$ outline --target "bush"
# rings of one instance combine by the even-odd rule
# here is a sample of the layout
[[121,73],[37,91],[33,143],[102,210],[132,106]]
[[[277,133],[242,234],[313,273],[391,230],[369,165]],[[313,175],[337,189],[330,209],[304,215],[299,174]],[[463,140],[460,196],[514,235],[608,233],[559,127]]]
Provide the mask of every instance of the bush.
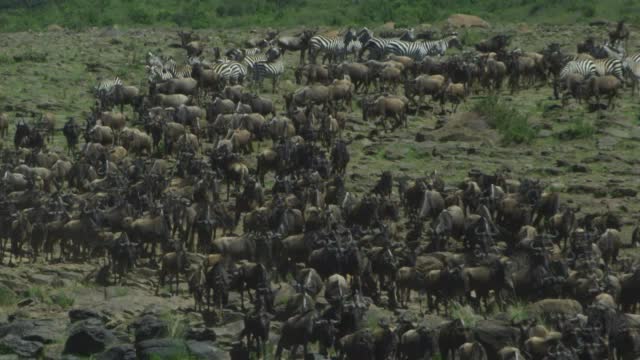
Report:
[[488,96],[475,105],[474,110],[485,117],[488,124],[500,133],[504,144],[530,144],[535,138],[538,130],[530,126],[527,116],[514,108],[502,102],[495,96]]
[[17,295],[12,290],[7,287],[3,285],[0,285],[0,307],[12,306],[13,305],[17,302]]
[[573,120],[568,128],[563,131],[558,133],[556,137],[561,140],[570,140],[591,138],[595,134],[596,130],[595,126],[590,122],[585,121],[584,119],[580,117]]

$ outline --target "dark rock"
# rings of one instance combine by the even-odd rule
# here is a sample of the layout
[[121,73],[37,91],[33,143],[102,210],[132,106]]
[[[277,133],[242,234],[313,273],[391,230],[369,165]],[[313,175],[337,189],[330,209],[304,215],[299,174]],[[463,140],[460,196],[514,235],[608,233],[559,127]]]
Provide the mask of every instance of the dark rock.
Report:
[[107,322],[104,315],[94,310],[90,309],[71,309],[68,314],[71,323],[75,323],[75,322],[92,318],[97,319],[103,322]]
[[106,351],[100,354],[95,357],[96,360],[137,360],[136,350],[133,345],[122,345],[114,346],[110,348]]
[[559,167],[567,167],[571,165],[568,161],[560,159],[556,160],[556,166]]
[[197,359],[205,359],[209,360],[226,359],[230,359],[226,352],[219,349],[210,341],[199,341],[187,340],[186,343],[187,349],[191,357]]
[[426,135],[420,132],[417,132],[415,136],[415,141],[418,142],[422,142],[426,141]]
[[560,175],[562,171],[560,169],[556,168],[543,168],[539,170],[541,173],[554,176]]
[[594,193],[597,191],[597,187],[592,185],[579,184],[575,184],[573,185],[569,185],[567,188],[567,193],[576,194],[587,194]]
[[149,339],[136,344],[136,350],[139,360],[164,359],[180,359],[189,357],[187,349],[184,342],[180,340],[167,338],[160,339]]
[[11,353],[16,354],[22,357],[31,358],[35,358],[39,357],[42,352],[43,348],[43,344],[41,342],[24,340],[17,336],[12,334],[6,336],[0,340],[0,353]]
[[216,334],[214,330],[209,328],[203,327],[190,327],[185,334],[185,338],[189,340],[204,341],[216,341]]
[[60,331],[55,327],[55,323],[51,320],[41,319],[43,320],[19,319],[7,324],[0,325],[0,338],[2,338],[9,334],[17,336],[25,340],[41,342],[47,344],[57,341],[60,337]]
[[572,172],[581,173],[586,173],[588,172],[588,168],[584,165],[580,164],[574,164],[576,165],[572,165],[570,169],[571,169]]
[[111,331],[106,329],[103,325],[100,320],[91,318],[89,319],[80,321],[73,324],[68,338],[67,339],[63,353],[87,356],[98,353],[103,352],[107,346],[115,342],[115,338]]
[[136,319],[132,325],[134,329],[135,339],[136,343],[147,340],[157,338],[162,338],[168,336],[169,332],[168,326],[165,322],[154,315],[145,315],[137,319]]
[[35,303],[35,300],[32,298],[27,298],[20,300],[17,304],[17,306],[20,308],[29,306]]
[[634,197],[637,195],[637,191],[632,189],[626,188],[615,188],[611,191],[610,195],[615,198],[628,197]]

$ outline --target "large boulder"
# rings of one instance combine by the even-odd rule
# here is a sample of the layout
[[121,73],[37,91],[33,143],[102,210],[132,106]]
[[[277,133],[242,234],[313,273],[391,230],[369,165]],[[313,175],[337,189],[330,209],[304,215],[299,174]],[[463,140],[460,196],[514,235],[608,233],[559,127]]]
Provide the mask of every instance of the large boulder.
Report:
[[147,314],[135,320],[132,326],[134,328],[135,340],[136,343],[147,340],[157,338],[163,338],[169,335],[169,330],[167,324],[162,320],[156,316],[151,314]]
[[140,342],[136,344],[136,349],[139,360],[162,359],[176,359],[189,358],[188,351],[185,345],[184,341],[170,338],[165,338],[161,339],[151,339]]
[[475,27],[488,28],[491,26],[488,22],[477,16],[464,14],[453,14],[447,20],[450,25],[456,27]]
[[189,340],[202,341],[216,341],[216,334],[214,330],[210,328],[204,327],[189,327],[185,334],[185,339]]
[[114,346],[110,348],[106,351],[100,354],[95,357],[96,360],[137,360],[136,349],[131,345],[122,345]]
[[92,309],[71,309],[68,314],[71,324],[79,321],[88,319],[92,318],[97,319],[103,322],[107,322],[109,319],[102,314]]
[[43,345],[41,342],[24,340],[17,336],[12,334],[10,334],[1,339],[0,340],[0,353],[5,354],[15,354],[21,357],[28,358],[36,358],[40,357],[43,349]]
[[56,342],[61,337],[54,321],[45,319],[40,320],[26,319],[19,319],[9,323],[0,325],[0,338],[2,338],[9,334],[17,336],[25,340],[41,342],[41,343],[48,344]]
[[186,343],[187,349],[191,358],[197,359],[218,360],[229,359],[227,352],[219,349],[210,341],[201,341],[188,340]]
[[102,323],[102,322],[96,319],[89,319],[77,322],[72,325],[70,333],[65,344],[64,353],[69,354],[87,356],[105,351],[108,345],[112,344],[117,340],[110,330],[107,330]]

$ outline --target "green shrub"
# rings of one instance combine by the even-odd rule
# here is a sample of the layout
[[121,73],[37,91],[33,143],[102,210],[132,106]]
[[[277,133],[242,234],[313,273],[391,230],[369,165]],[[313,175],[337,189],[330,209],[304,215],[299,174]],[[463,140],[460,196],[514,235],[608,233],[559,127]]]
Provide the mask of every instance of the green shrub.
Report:
[[73,306],[75,301],[74,298],[68,295],[64,292],[60,291],[55,293],[50,296],[52,304],[58,305],[64,309],[65,309],[69,308]]
[[462,305],[457,302],[452,303],[451,316],[454,319],[459,319],[464,321],[465,325],[472,328],[482,319],[482,316],[475,313],[473,309],[470,305]]
[[596,129],[594,125],[590,122],[586,121],[581,117],[573,120],[567,129],[558,133],[556,137],[561,140],[570,140],[591,138],[596,133]]
[[0,285],[0,307],[12,306],[13,305],[17,302],[17,295],[12,290],[7,287],[3,285]]
[[529,144],[534,140],[538,131],[529,124],[527,116],[511,106],[505,104],[495,96],[489,96],[479,102],[475,105],[474,110],[485,117],[489,126],[497,130],[501,135],[503,144]]

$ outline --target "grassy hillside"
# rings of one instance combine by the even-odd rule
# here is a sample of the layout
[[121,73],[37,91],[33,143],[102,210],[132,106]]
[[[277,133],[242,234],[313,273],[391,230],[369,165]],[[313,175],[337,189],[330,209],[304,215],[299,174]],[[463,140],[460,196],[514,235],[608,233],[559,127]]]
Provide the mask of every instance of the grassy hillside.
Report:
[[442,20],[452,13],[473,13],[494,22],[515,22],[519,21],[553,23],[563,23],[604,18],[612,20],[625,19],[633,22],[640,20],[640,3],[634,0],[611,0],[607,1],[587,0],[248,0],[236,1],[212,0],[0,0],[0,31],[40,30],[51,24],[58,24],[68,28],[77,29],[93,26],[107,26],[116,24],[127,26],[175,26],[199,28],[220,27],[317,25],[360,25],[394,21],[399,25],[424,23]]

